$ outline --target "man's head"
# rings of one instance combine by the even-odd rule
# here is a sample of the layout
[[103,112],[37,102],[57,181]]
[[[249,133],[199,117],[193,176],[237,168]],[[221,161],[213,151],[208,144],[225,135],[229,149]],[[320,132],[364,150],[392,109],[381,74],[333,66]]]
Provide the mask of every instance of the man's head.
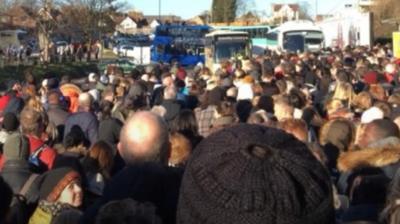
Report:
[[399,128],[397,126],[393,121],[386,119],[378,119],[364,125],[364,126],[361,130],[360,136],[359,137],[357,143],[360,147],[366,147],[370,145],[375,142],[382,140],[389,137],[395,137],[399,138],[400,136]]
[[83,93],[81,94],[80,94],[78,99],[79,105],[79,106],[82,110],[89,111],[90,111],[90,110],[92,106],[93,100],[92,96],[88,93]]
[[61,95],[60,92],[52,90],[48,94],[48,101],[49,105],[59,105],[60,103],[60,99]]
[[167,100],[172,100],[176,99],[177,95],[177,92],[175,87],[173,86],[167,86],[164,90],[164,99]]
[[174,82],[171,74],[169,73],[166,73],[162,74],[162,82],[163,86],[172,86]]
[[169,142],[168,129],[166,124],[162,119],[162,118],[151,112],[137,112],[127,120],[121,131],[120,137],[120,141],[118,145],[118,151],[127,164],[130,164],[138,162],[157,162],[166,163],[169,152]]
[[29,107],[25,107],[22,111],[20,115],[20,123],[22,130],[23,133],[26,134],[38,136],[43,132],[44,128],[44,124],[43,119],[40,113],[33,109]]

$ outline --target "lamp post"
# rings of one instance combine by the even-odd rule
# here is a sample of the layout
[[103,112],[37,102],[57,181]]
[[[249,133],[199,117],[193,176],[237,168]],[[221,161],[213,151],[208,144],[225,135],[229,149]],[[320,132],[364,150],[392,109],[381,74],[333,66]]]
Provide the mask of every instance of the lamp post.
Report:
[[159,0],[159,5],[158,3],[159,7],[159,11],[158,14],[160,15],[158,15],[160,23],[161,21],[161,0]]

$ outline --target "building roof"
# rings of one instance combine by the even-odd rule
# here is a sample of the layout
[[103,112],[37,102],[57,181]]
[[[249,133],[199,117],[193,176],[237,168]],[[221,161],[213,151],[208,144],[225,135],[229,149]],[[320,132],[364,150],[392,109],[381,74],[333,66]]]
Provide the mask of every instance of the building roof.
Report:
[[283,6],[288,5],[290,9],[291,8],[294,11],[299,11],[300,6],[298,5],[300,4],[273,4],[272,7],[273,11],[275,12],[280,10]]

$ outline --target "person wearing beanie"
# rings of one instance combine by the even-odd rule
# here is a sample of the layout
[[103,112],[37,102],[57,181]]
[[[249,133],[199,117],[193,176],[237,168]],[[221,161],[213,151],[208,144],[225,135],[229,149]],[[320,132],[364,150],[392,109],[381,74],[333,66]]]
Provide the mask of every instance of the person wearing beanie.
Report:
[[297,140],[291,135],[279,130],[258,125],[242,124],[215,133],[204,140],[197,146],[187,165],[183,178],[180,192],[177,215],[177,224],[195,224],[199,223],[238,224],[246,223],[251,224],[267,223],[272,224],[335,224],[332,190],[328,173],[312,154],[306,145]]
[[31,214],[31,213],[36,205],[38,198],[37,186],[38,182],[37,174],[33,174],[30,170],[28,161],[29,153],[29,142],[27,138],[19,133],[14,133],[9,136],[3,147],[5,157],[6,161],[2,170],[1,175],[6,183],[10,186],[14,194],[18,194],[24,198],[26,207],[28,209],[22,209],[18,206],[12,206],[9,213],[10,223],[21,224],[27,223]]
[[80,182],[81,178],[77,172],[69,168],[59,168],[47,172],[40,177],[39,190],[39,197],[40,199],[39,204],[29,221],[29,224],[55,224],[58,216],[59,216],[65,212],[75,211],[79,213],[78,209],[81,205],[83,196]]

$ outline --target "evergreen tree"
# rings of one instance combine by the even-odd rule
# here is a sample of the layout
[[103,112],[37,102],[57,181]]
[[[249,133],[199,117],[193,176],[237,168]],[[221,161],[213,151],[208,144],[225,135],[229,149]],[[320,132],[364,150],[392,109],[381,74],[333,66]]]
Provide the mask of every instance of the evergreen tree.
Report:
[[227,23],[232,22],[235,20],[236,16],[237,4],[237,0],[213,0],[212,5],[212,22],[219,23],[223,23],[221,22]]
[[237,0],[224,0],[224,21],[225,23],[229,23],[235,21],[237,8]]
[[216,23],[220,23],[223,22],[223,13],[224,15],[223,2],[225,0],[213,0],[212,5],[212,22]]

